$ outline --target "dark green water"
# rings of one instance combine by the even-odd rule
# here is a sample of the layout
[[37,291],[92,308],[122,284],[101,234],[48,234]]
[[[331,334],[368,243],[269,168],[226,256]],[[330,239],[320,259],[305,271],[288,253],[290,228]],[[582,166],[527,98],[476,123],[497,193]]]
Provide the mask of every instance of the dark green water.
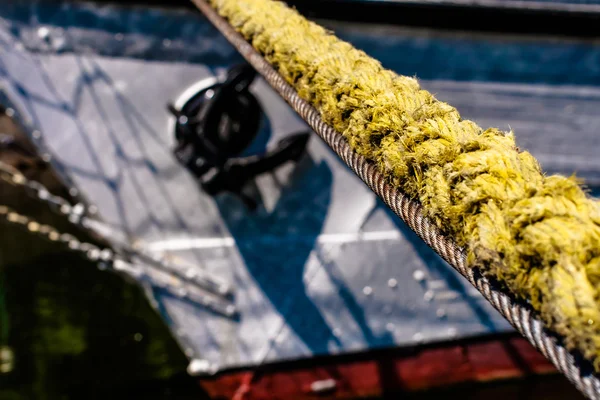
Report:
[[[0,399],[22,400],[29,399],[130,398],[141,394],[145,398],[203,398],[201,391],[185,373],[187,361],[160,318],[148,304],[139,288],[110,273],[101,271],[77,256],[61,253],[34,257],[26,262],[1,265],[0,310],[0,346],[8,346],[15,355],[11,373],[0,373]],[[11,242],[26,243],[32,240],[24,233],[7,229],[0,225],[2,238],[10,236]]]

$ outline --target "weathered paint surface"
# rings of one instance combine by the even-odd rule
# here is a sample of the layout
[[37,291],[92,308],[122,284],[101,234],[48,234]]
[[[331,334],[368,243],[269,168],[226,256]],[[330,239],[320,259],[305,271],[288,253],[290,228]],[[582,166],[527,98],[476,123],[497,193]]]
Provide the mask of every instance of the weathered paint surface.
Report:
[[504,338],[484,339],[469,343],[432,347],[408,351],[396,350],[359,355],[353,358],[335,357],[325,360],[321,359],[307,365],[292,363],[262,367],[254,371],[243,371],[227,373],[215,378],[200,379],[200,385],[214,398],[242,399],[246,400],[270,398],[277,399],[314,399],[317,394],[319,398],[348,399],[360,397],[378,397],[388,393],[407,393],[451,385],[522,377],[532,374],[556,374],[554,367],[522,338],[509,336]]

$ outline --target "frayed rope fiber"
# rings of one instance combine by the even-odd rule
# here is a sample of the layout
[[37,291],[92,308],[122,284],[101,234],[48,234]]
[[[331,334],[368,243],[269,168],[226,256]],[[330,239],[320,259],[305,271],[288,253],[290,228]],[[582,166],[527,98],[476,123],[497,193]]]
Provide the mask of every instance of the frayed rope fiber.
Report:
[[381,64],[316,24],[310,22],[281,2],[270,0],[210,0],[212,5],[297,91],[299,95],[317,109],[325,122],[344,135],[354,150],[376,164],[389,181],[407,195],[421,203],[426,214],[441,230],[466,249],[468,265],[499,281],[518,297],[529,302],[550,328],[563,337],[568,348],[576,348],[600,370],[600,313],[598,288],[600,284],[600,203],[586,195],[575,179],[558,176],[545,176],[532,155],[517,148],[512,132],[506,133],[494,128],[483,129],[471,121],[462,119],[456,109],[421,89],[416,79],[399,75],[383,68]]

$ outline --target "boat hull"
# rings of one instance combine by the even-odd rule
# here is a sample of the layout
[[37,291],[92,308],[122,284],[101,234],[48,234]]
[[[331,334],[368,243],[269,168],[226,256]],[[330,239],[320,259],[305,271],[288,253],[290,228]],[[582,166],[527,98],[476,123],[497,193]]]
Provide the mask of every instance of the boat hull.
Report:
[[557,374],[555,368],[523,338],[508,334],[503,336],[460,341],[456,343],[406,349],[388,349],[352,355],[322,358],[270,365],[221,373],[217,377],[200,379],[199,382],[212,399],[295,399],[299,400],[319,398],[338,399],[372,398],[410,393],[461,384],[470,384],[527,377],[533,375]]

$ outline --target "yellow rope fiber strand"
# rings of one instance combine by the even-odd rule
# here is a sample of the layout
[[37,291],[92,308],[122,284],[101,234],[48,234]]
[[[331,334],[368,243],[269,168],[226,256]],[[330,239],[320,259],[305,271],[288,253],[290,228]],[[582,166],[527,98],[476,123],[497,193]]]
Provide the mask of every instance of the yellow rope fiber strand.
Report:
[[381,64],[319,26],[310,22],[282,3],[270,0],[210,0],[214,8],[262,54],[271,65],[297,90],[298,94],[317,109],[325,122],[343,134],[354,150],[374,162],[390,181],[408,195],[421,202],[428,217],[467,251],[469,264],[506,285],[511,292],[528,301],[541,315],[546,324],[565,338],[567,347],[579,349],[600,372],[600,313],[598,288],[600,283],[600,204],[586,195],[574,178],[544,175],[535,159],[527,152],[522,152],[516,147],[513,135],[493,128],[484,130],[471,121],[462,119],[456,109],[423,90],[415,79],[398,75],[382,68]]

